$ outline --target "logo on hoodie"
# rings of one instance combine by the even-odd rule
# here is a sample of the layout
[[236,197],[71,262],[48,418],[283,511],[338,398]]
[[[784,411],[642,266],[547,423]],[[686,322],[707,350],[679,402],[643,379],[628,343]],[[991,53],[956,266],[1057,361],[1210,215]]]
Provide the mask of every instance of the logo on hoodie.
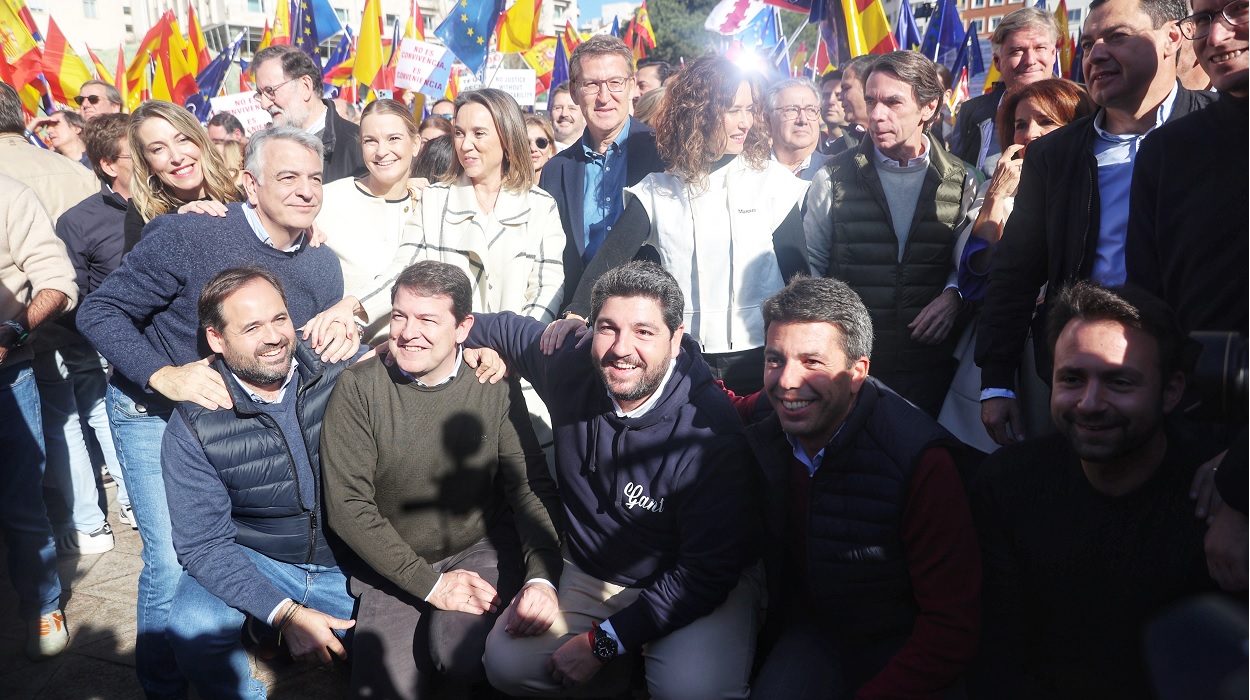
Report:
[[631,509],[636,506],[654,513],[663,513],[664,503],[663,497],[658,501],[646,495],[642,485],[630,482],[623,488],[623,494],[625,498],[624,502],[627,508]]

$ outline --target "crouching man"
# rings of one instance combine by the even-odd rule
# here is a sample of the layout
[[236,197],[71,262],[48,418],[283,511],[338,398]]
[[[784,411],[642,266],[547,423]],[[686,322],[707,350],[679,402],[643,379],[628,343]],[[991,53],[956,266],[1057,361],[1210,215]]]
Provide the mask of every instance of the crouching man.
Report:
[[249,267],[224,270],[205,285],[198,302],[200,323],[232,399],[234,408],[209,409],[185,401],[172,416],[161,445],[162,470],[170,512],[174,547],[184,571],[175,591],[168,632],[179,666],[203,697],[266,698],[264,685],[252,677],[240,636],[246,613],[278,630],[295,659],[327,664],[347,655],[340,637],[352,626],[353,601],[323,526],[318,438],[327,401],[345,363],[325,364],[296,336],[280,280],[266,269]]

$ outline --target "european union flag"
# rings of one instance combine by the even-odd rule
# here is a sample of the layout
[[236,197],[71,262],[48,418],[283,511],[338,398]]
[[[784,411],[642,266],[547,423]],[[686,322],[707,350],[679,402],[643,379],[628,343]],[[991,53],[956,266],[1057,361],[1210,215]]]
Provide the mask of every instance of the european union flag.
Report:
[[473,72],[478,73],[486,63],[489,47],[489,40],[501,10],[502,0],[458,0],[442,23],[435,30],[435,35],[439,37],[453,54]]
[[241,31],[233,41],[196,76],[196,83],[199,88],[199,92],[187,99],[187,106],[197,117],[201,122],[205,122],[209,118],[211,110],[210,99],[217,95],[220,90],[240,48],[244,35]]
[[916,20],[909,0],[902,0],[896,24],[895,38],[900,50],[912,50],[920,46],[922,40]]
[[[554,100],[554,88],[560,84],[569,80],[568,54],[565,47],[563,33],[560,33],[557,37],[556,49],[551,81],[551,89],[549,96],[547,109],[550,114]],[[572,85],[569,90],[575,89]]]
[[967,67],[969,81],[972,85],[974,77],[984,73],[985,69],[979,40],[974,26],[970,22],[963,42],[960,46],[954,62],[950,68],[954,79],[957,80],[961,70]]
[[965,38],[965,32],[954,0],[939,0],[939,5],[930,20],[921,44],[920,53],[934,61],[951,68]]
[[318,45],[337,34],[345,29],[328,0],[310,0],[315,24],[314,34]]
[[323,70],[320,54],[318,50],[319,45],[316,24],[316,16],[310,4],[310,0],[294,0],[291,7],[291,43],[302,50],[312,58],[319,71]]
[[344,32],[344,36],[340,37],[338,44],[331,53],[325,64],[324,69],[327,72],[343,63],[347,59],[352,56],[352,33],[349,27]]

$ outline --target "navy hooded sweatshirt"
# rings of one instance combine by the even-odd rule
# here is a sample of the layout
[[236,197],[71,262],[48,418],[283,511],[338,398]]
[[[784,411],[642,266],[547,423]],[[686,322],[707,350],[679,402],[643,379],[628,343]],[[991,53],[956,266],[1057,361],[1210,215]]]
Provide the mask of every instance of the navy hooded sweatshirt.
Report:
[[684,337],[676,364],[657,404],[642,416],[620,419],[590,357],[590,343],[578,350],[571,341],[550,357],[540,352],[543,323],[506,312],[476,315],[466,346],[495,348],[513,369],[530,381],[549,409],[555,438],[555,469],[567,523],[567,545],[572,561],[589,575],[618,585],[644,589],[635,602],[608,618],[625,649],[633,650],[705,616],[726,600],[747,565],[759,559],[755,539],[758,505],[752,478],[752,459],[738,415],[714,380],[695,343]]

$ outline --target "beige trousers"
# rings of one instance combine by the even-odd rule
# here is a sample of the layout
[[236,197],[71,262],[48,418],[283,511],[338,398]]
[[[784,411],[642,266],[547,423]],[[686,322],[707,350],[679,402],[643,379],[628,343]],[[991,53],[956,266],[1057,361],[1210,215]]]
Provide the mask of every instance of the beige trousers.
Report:
[[[653,700],[737,699],[750,697],[748,684],[755,648],[756,636],[765,605],[762,564],[747,568],[726,601],[710,614],[649,643],[640,650],[646,661],[646,680]],[[488,636],[484,659],[487,675],[493,687],[511,695],[575,697],[611,695],[629,681],[632,652],[605,666],[588,685],[570,689],[563,688],[546,669],[551,654],[571,638],[589,632],[593,622],[600,622],[633,603],[643,590],[608,583],[586,574],[566,557],[558,589],[560,613],[547,633],[533,637],[515,638],[504,632],[504,622],[497,623]]]

